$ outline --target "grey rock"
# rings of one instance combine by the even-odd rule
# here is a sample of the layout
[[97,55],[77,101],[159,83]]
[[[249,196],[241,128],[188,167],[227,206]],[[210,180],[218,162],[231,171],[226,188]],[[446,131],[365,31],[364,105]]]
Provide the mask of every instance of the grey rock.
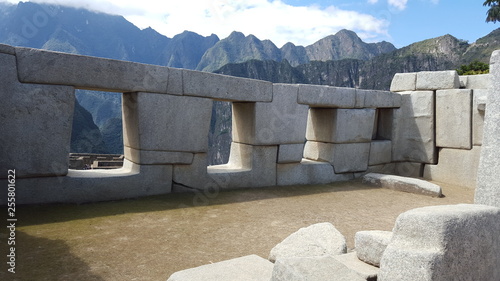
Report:
[[416,87],[417,73],[396,73],[391,83],[390,90],[390,91],[394,92],[409,91],[415,91]]
[[267,260],[255,255],[251,255],[242,257],[206,265],[180,271],[173,273],[166,281],[231,281],[235,280],[248,281],[267,281],[271,278],[273,269],[273,264]]
[[320,161],[326,161],[333,165],[335,173],[339,174],[341,173],[358,172],[362,172],[367,170],[370,151],[370,143],[348,143],[336,144],[319,142],[307,141],[304,150],[304,158]]
[[426,71],[418,72],[417,75],[416,86],[416,90],[431,90],[454,89],[460,89],[460,81],[457,73],[454,69],[453,71]]
[[360,231],[355,234],[355,247],[357,258],[369,264],[376,266],[380,266],[380,261],[384,252],[392,237],[392,232],[388,231],[378,231],[375,230],[371,231]]
[[435,197],[439,197],[442,196],[441,187],[437,185],[423,180],[398,176],[371,173],[363,176],[363,183],[395,190],[413,193]]
[[125,158],[136,164],[145,165],[171,164],[191,164],[193,160],[193,153],[186,152],[164,151],[144,150],[140,150],[132,148],[125,146],[124,151]]
[[332,165],[327,162],[323,162],[306,159],[302,159],[300,163],[277,164],[277,186],[292,185],[321,184],[324,184],[341,181],[347,181],[353,179],[353,173],[335,174]]
[[500,208],[482,205],[460,204],[458,205],[432,206],[415,209],[405,212],[397,218],[393,231],[393,237],[382,257],[378,280],[431,280],[435,281],[448,280],[500,280],[500,222]]
[[299,143],[295,144],[283,144],[279,145],[278,154],[278,158],[277,163],[283,164],[288,163],[300,163],[302,159],[304,148],[304,143]]
[[373,140],[371,143],[369,159],[369,164],[370,166],[390,163],[392,158],[392,142],[389,140]]
[[1,44],[0,45],[0,53],[8,54],[13,55],[15,55],[15,47],[9,45]]
[[441,147],[464,149],[471,149],[472,145],[472,91],[468,89],[454,89],[450,90],[440,90],[436,91],[436,146]]
[[425,179],[430,180],[437,181],[470,188],[476,188],[477,180],[477,176],[481,150],[481,146],[473,146],[472,150],[452,149],[444,148],[439,151],[439,163],[436,165],[425,165],[423,175]]
[[410,162],[429,163],[434,164],[437,160],[436,156],[435,137],[434,91],[416,91],[414,92],[401,92],[402,98],[402,104],[400,108],[394,110],[393,115],[392,137],[391,138],[393,146],[392,151],[392,160],[395,162]]
[[485,113],[482,148],[478,170],[477,185],[475,196],[475,203],[495,206],[500,207],[500,179],[497,174],[500,174],[500,159],[497,152],[500,151],[500,138],[497,137],[500,135],[500,58],[500,51],[494,51],[491,57],[490,64],[490,72],[492,79],[492,86],[489,90],[487,101],[487,109]]
[[423,173],[424,165],[429,165],[431,164],[426,164],[411,162],[399,162],[395,163],[395,175],[397,175],[405,177],[409,177],[418,178],[423,176]]
[[242,78],[204,72],[188,70],[183,70],[183,75],[184,95],[209,98],[227,101],[269,102],[273,101],[273,84],[266,81]]
[[372,281],[376,281],[379,269],[379,268],[369,264],[359,259],[356,252],[351,252],[346,254],[334,256],[334,258],[343,264],[352,271],[356,273],[365,280]]
[[460,78],[466,78],[465,81],[466,81],[465,88],[470,89],[475,89],[473,90],[480,89],[488,89],[491,87],[492,83],[491,78],[491,74],[482,74],[478,75],[460,76]]
[[273,269],[271,281],[304,281],[308,280],[321,281],[328,281],[332,280],[345,281],[367,281],[364,278],[333,257],[328,255],[323,256],[305,257],[297,257],[279,258],[276,262]]
[[370,90],[356,89],[356,108],[395,108],[400,107],[401,103],[401,95],[387,91],[375,90]]
[[473,145],[482,145],[484,126],[485,106],[487,102],[487,98],[488,90],[482,89],[476,90],[476,88],[473,92],[472,120],[472,138]]
[[0,53],[0,97],[2,101],[0,105],[0,122],[2,129],[0,136],[0,170],[5,172],[1,174],[0,178],[7,178],[7,170],[16,169],[16,178],[44,176],[61,176],[68,173],[70,145],[75,98],[73,87],[29,84],[19,83],[16,73],[16,56]]
[[329,86],[311,85],[300,85],[299,88],[298,99],[298,103],[308,105],[312,107],[340,108],[354,108],[356,103],[356,89],[352,88],[333,87]]
[[26,83],[56,84],[59,85],[70,85],[80,89],[95,90],[117,92],[136,92],[140,91],[147,92],[166,93],[168,84],[169,68],[164,67],[130,62],[55,52],[36,49],[18,47],[16,50],[19,80]]
[[338,255],[346,253],[346,249],[347,249],[345,237],[330,223],[318,223],[307,227],[302,228],[289,236],[271,250],[270,254],[268,259],[273,262],[282,258],[293,257],[309,257],[327,255]]
[[208,143],[207,138],[209,130],[212,108],[212,100],[192,97],[139,92],[137,93],[127,93],[123,95],[123,114],[124,126],[123,131],[124,145],[139,150],[148,150],[188,152],[206,152],[208,149]]

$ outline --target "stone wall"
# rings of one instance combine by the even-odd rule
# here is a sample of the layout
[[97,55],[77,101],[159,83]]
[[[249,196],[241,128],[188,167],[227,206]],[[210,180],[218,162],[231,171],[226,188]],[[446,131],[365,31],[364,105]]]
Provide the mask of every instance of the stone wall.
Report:
[[[0,137],[0,178],[6,178],[8,169],[16,169],[17,203],[82,202],[112,200],[194,189],[213,193],[223,189],[280,185],[317,184],[348,180],[373,172],[424,177],[473,187],[481,143],[486,91],[490,76],[458,77],[455,71],[396,74],[390,91],[380,91],[310,85],[275,84],[268,82],[187,70],[31,49],[0,45],[0,72],[1,86],[0,122],[3,128]],[[88,170],[79,171],[67,169],[74,101],[74,89],[84,89],[123,92],[124,165],[121,169],[100,171]],[[233,102],[233,123],[232,142],[229,163],[209,167],[207,160],[209,128],[213,100]],[[5,197],[0,197],[0,204],[6,204]]]

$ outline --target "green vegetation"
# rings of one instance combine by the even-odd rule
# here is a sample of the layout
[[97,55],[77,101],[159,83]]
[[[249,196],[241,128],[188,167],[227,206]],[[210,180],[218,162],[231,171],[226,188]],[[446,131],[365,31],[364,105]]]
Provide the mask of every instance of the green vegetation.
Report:
[[485,74],[489,73],[489,65],[485,63],[476,60],[467,65],[461,65],[459,69],[457,69],[458,74],[461,75],[470,75]]
[[495,23],[498,21],[500,21],[500,1],[498,0],[486,0],[483,4],[483,6],[488,6],[490,7],[488,11],[487,10],[487,15],[486,22],[491,22]]

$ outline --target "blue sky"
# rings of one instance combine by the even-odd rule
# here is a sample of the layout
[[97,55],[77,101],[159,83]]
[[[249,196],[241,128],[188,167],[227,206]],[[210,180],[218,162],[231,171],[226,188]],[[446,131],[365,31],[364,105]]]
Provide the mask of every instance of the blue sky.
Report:
[[[215,33],[221,38],[226,38],[234,29],[247,35],[253,34],[260,39],[271,39],[279,48],[288,41],[298,45],[308,45],[343,28],[355,31],[365,42],[389,41],[397,47],[403,47],[415,42],[447,34],[472,42],[499,27],[500,24],[485,23],[487,7],[482,6],[483,1],[459,0],[361,0],[355,1],[337,0],[167,0],[33,0],[33,1],[87,8],[97,11],[121,15],[139,27],[144,28],[150,26],[165,35],[171,37],[185,30],[193,31],[205,36]],[[0,0],[0,2],[18,3],[16,0]]]

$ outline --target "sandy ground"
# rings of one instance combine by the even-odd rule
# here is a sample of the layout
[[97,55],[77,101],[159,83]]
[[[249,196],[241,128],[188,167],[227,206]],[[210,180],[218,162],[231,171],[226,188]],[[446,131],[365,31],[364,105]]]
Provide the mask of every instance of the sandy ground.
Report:
[[[6,259],[7,245],[2,242],[0,280],[165,280],[175,271],[251,254],[267,257],[271,248],[299,228],[320,222],[331,222],[346,236],[349,249],[353,247],[354,234],[360,230],[391,230],[398,215],[404,211],[423,206],[473,202],[473,190],[441,184],[445,198],[435,198],[365,186],[357,182],[324,185],[277,187],[222,192],[207,194],[172,194],[125,201],[73,205],[17,206],[18,222],[16,232],[16,274],[7,273]],[[6,241],[8,231],[3,227],[1,233],[0,241]]]

